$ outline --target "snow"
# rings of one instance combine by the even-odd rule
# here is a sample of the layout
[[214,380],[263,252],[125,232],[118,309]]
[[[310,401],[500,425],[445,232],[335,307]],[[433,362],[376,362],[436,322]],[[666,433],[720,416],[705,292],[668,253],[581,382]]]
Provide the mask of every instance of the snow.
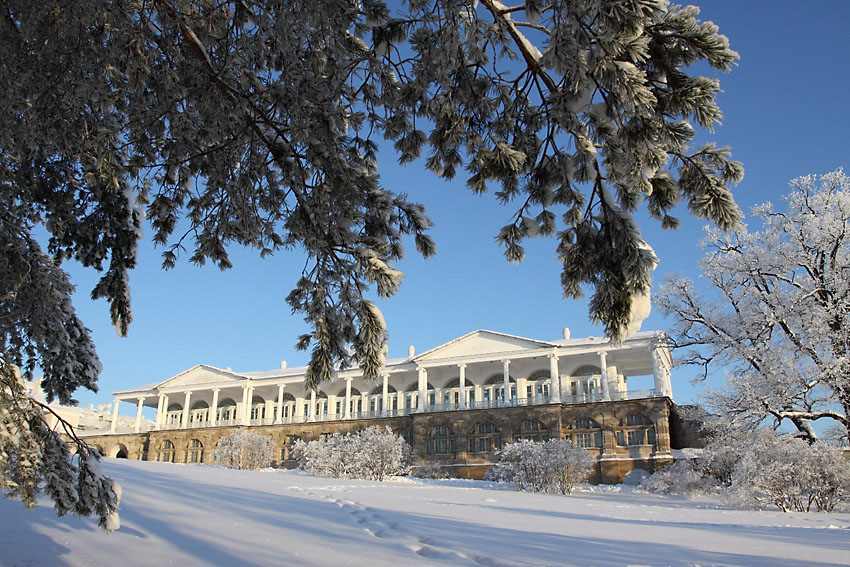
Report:
[[0,567],[27,565],[97,566],[118,563],[123,567],[159,565],[204,566],[216,565],[345,566],[543,566],[745,566],[758,567],[850,565],[850,513],[806,514],[736,510],[712,498],[695,499],[651,495],[626,487],[591,488],[565,496],[519,493],[486,482],[404,479],[384,483],[311,477],[291,471],[238,471],[203,465],[186,465],[105,459],[101,467],[124,487],[120,530],[108,536],[91,520],[57,517],[46,500],[29,513],[19,503],[0,498]]

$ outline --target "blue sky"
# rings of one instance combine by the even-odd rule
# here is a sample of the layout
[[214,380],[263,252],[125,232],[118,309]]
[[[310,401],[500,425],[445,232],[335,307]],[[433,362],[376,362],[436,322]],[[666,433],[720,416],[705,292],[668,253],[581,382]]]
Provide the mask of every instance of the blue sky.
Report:
[[[845,32],[850,16],[850,1],[747,2],[701,1],[702,19],[715,21],[742,58],[730,74],[719,74],[723,91],[718,100],[726,118],[711,139],[732,147],[734,158],[743,161],[747,174],[734,193],[744,212],[760,202],[777,201],[788,189],[788,180],[811,173],[821,174],[849,165],[847,149],[850,36]],[[161,271],[159,253],[149,242],[150,229],[141,245],[139,266],[131,276],[134,318],[128,338],[118,338],[110,324],[106,303],[87,300],[98,275],[68,266],[79,289],[74,300],[80,316],[92,330],[104,368],[98,394],[80,390],[75,397],[83,404],[111,401],[110,392],[163,380],[200,362],[239,371],[272,369],[286,359],[291,367],[306,363],[306,355],[292,348],[299,334],[308,330],[299,315],[293,315],[283,301],[304,266],[301,256],[284,252],[261,261],[253,251],[233,250],[233,269],[224,273],[213,267],[199,268],[184,261],[168,272]],[[408,242],[409,256],[397,266],[407,275],[398,295],[379,303],[390,330],[390,357],[406,356],[408,344],[420,352],[471,331],[481,328],[546,340],[560,338],[562,327],[570,327],[574,337],[602,335],[601,328],[588,323],[586,302],[562,300],[554,240],[540,239],[528,243],[525,263],[509,265],[492,239],[513,212],[511,206],[499,206],[492,195],[476,196],[465,189],[462,176],[450,183],[437,179],[418,164],[399,167],[388,153],[382,164],[383,184],[426,204],[436,224],[432,234],[437,244],[437,257],[423,261]],[[654,278],[673,271],[696,277],[703,223],[681,212],[682,229],[663,232],[655,222],[641,215],[643,234],[662,259]],[[705,386],[689,384],[694,369],[674,369],[673,386],[676,402],[695,401]],[[643,329],[665,329],[669,323],[654,310]],[[721,384],[722,376],[717,374],[710,383]]]

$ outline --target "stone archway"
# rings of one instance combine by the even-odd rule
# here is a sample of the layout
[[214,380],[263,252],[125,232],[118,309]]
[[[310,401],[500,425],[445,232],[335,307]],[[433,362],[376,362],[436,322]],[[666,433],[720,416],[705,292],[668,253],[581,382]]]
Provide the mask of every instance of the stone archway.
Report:
[[105,456],[112,458],[126,459],[129,458],[129,452],[127,448],[124,444],[119,443],[111,447],[110,447]]

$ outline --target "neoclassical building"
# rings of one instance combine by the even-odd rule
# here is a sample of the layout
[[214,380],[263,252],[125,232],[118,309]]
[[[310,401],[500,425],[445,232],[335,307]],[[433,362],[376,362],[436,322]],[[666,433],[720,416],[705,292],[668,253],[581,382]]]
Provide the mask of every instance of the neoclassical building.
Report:
[[[410,442],[423,462],[439,463],[456,471],[460,476],[481,477],[503,444],[519,439],[569,438],[598,458],[596,482],[618,482],[632,469],[652,470],[671,461],[670,419],[674,409],[669,372],[672,362],[665,332],[642,332],[616,345],[603,338],[571,338],[567,328],[561,339],[541,341],[480,329],[419,354],[410,346],[408,357],[388,360],[378,381],[366,379],[357,368],[342,370],[319,390],[304,391],[304,367],[290,368],[283,361],[278,369],[243,373],[200,364],[158,383],[115,393],[111,434],[91,437],[88,441],[101,447],[107,456],[182,462],[207,462],[218,439],[243,426],[271,437],[277,446],[276,463],[285,465],[295,439],[309,440],[336,431],[354,431],[373,425],[387,425]],[[119,427],[118,410],[121,403],[134,404],[137,414],[132,428]],[[157,408],[155,423],[145,431],[142,415],[143,407]],[[629,389],[629,380],[643,376],[653,388]]]

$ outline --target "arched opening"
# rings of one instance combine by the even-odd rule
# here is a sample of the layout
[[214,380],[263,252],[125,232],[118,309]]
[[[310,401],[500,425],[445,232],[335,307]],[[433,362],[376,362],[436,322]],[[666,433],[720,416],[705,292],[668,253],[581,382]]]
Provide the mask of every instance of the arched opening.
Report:
[[[418,382],[413,382],[407,387],[405,389],[403,397],[404,408],[408,410],[414,409],[418,407]],[[436,402],[435,398],[434,387],[429,381],[426,385],[426,394],[425,405],[435,405]]]
[[603,442],[601,426],[594,420],[586,417],[582,417],[576,419],[569,424],[567,428],[569,431],[565,437],[571,440],[574,446],[587,449],[596,448],[602,448]]
[[570,380],[570,394],[573,399],[572,401],[579,403],[587,401],[591,401],[596,398],[601,387],[601,371],[600,367],[592,365],[583,365],[573,371]]
[[173,403],[168,405],[165,423],[166,428],[175,429],[180,427],[182,420],[183,406],[179,403]]
[[191,406],[190,413],[190,427],[206,427],[209,420],[209,404],[205,401],[198,401]]
[[200,440],[196,439],[191,439],[189,443],[186,455],[186,463],[203,463],[203,454],[204,448],[203,444]]
[[[370,413],[375,414],[380,413],[384,411],[383,394],[383,385],[381,384],[370,390],[369,405],[369,409]],[[398,393],[395,387],[388,384],[387,393],[387,410],[391,412],[398,409]]]
[[236,424],[237,420],[237,404],[232,398],[225,398],[219,402],[217,409],[217,425],[224,426]]
[[263,397],[258,395],[254,395],[251,402],[250,423],[254,425],[260,425],[264,423],[266,416],[266,403]]
[[289,393],[284,393],[282,399],[281,419],[283,423],[291,422],[295,414],[295,409],[296,401],[293,395]]
[[530,441],[539,442],[549,439],[549,430],[545,424],[537,420],[529,419],[531,420],[523,420],[515,430],[514,437],[515,440],[521,439],[525,439]]
[[545,403],[549,400],[550,394],[550,388],[551,382],[549,370],[537,370],[530,375],[526,381],[526,397],[530,403]]
[[430,429],[426,435],[425,442],[427,455],[454,455],[456,452],[456,441],[454,433],[448,425],[439,425]]
[[649,418],[641,414],[633,414],[628,415],[620,421],[619,427],[615,433],[617,445],[630,447],[637,446],[655,446],[656,442],[656,430],[653,421]]
[[157,460],[160,462],[174,462],[174,458],[175,450],[173,442],[169,440],[163,440],[158,451]]
[[129,458],[129,452],[126,446],[120,443],[111,447],[108,452],[105,456],[116,458],[125,459]]
[[500,430],[493,424],[489,422],[476,423],[468,434],[468,453],[489,456],[502,448],[502,439]]
[[[490,376],[484,383],[482,390],[482,404],[486,407],[506,405],[505,400],[504,376],[501,372]],[[509,377],[510,389],[510,400],[516,401],[516,381],[513,377]]]

